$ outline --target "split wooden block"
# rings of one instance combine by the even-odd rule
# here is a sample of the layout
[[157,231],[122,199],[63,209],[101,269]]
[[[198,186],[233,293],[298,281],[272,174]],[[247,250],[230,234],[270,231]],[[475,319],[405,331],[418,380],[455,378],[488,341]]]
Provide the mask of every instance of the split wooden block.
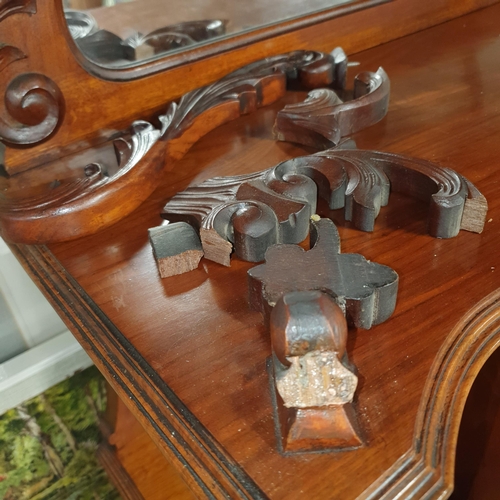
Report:
[[203,250],[196,230],[188,224],[183,222],[179,222],[149,229],[149,238],[161,277],[164,278],[184,273],[197,268],[200,261],[203,256]]

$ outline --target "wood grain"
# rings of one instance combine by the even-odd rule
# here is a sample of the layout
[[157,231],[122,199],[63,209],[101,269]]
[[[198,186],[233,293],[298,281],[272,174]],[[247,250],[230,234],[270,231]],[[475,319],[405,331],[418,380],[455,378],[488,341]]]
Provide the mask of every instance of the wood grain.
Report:
[[123,468],[134,483],[137,489],[145,500],[189,500],[194,498],[192,494],[174,469],[167,461],[124,403],[115,395],[116,401],[116,418],[113,432],[109,438],[109,443],[113,449],[116,460]]
[[277,452],[266,364],[271,345],[260,315],[247,307],[246,271],[252,265],[235,259],[230,269],[209,261],[191,273],[161,280],[148,242],[147,228],[160,224],[158,213],[166,200],[189,185],[214,176],[258,171],[310,150],[274,141],[269,132],[280,104],[241,118],[210,133],[192,148],[178,167],[139,209],[103,234],[45,248],[19,246],[16,253],[127,405],[198,496],[288,499],[291,493],[307,498],[375,498],[448,496],[453,489],[454,453],[461,414],[470,386],[484,362],[499,345],[500,331],[499,277],[500,201],[498,174],[500,115],[500,94],[497,82],[500,77],[498,25],[500,4],[355,55],[363,65],[381,64],[391,77],[392,89],[389,115],[379,125],[354,134],[358,147],[420,157],[451,168],[470,179],[490,202],[487,221],[481,234],[462,232],[452,240],[439,240],[426,235],[424,203],[394,194],[389,205],[381,209],[373,234],[355,230],[339,215],[319,207],[339,224],[343,252],[359,252],[371,260],[393,267],[400,276],[398,304],[390,320],[367,331],[349,330],[347,350],[358,371],[359,383],[354,402],[367,445],[351,452],[284,457]]

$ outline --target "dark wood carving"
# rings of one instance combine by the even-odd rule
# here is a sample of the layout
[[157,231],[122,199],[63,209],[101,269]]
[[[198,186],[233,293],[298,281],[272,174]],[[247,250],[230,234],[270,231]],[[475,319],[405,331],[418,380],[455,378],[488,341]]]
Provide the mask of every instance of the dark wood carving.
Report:
[[[161,278],[185,273],[198,267],[199,262],[204,254],[197,234],[194,228],[186,223],[177,223],[150,229],[149,232],[149,238],[158,266]],[[178,242],[176,245],[169,244],[174,241]]]
[[337,229],[331,220],[327,219],[311,220],[311,250],[307,251],[297,245],[273,245],[266,253],[266,262],[249,270],[250,305],[267,315],[284,294],[295,291],[319,290],[331,294],[345,311],[348,321],[356,327],[367,329],[388,319],[394,311],[398,285],[398,274],[389,267],[368,261],[360,254],[340,254],[340,240]]
[[49,136],[55,129],[62,117],[64,107],[62,94],[56,83],[46,76],[38,73],[25,73],[16,77],[8,84],[5,95],[6,113],[0,117],[0,140],[12,144],[33,144],[41,141]]
[[390,87],[389,79],[383,69],[379,68],[377,72],[365,72],[358,74],[355,78],[353,100],[347,104],[331,89],[318,89],[310,92],[306,100],[302,103],[288,105],[278,113],[274,130],[278,140],[294,142],[321,149],[327,149],[338,144],[341,137],[347,136],[365,128],[379,121],[386,115],[389,103]]
[[[84,190],[79,190],[72,199],[66,198],[63,204],[59,204],[59,195],[53,191],[53,203],[46,207],[41,218],[37,205],[28,208],[29,199],[21,212],[17,209],[18,201],[13,201],[11,211],[8,192],[0,216],[1,229],[4,238],[14,242],[37,243],[66,240],[93,233],[125,217],[150,195],[162,178],[164,171],[172,168],[175,161],[181,158],[198,139],[216,127],[243,114],[272,103],[284,95],[287,85],[310,89],[318,86],[329,85],[336,87],[343,85],[346,59],[338,49],[333,55],[309,51],[297,51],[259,61],[236,71],[208,86],[191,92],[182,97],[178,103],[172,103],[165,114],[158,117],[160,128],[148,125],[147,139],[136,131],[127,139],[129,152],[134,151],[133,160],[122,165],[116,174],[108,177]],[[144,142],[149,147],[138,147]]]
[[14,14],[21,13],[35,14],[37,11],[36,0],[0,0],[0,22],[7,17]]
[[265,171],[253,174],[210,179],[197,186],[190,187],[175,196],[165,205],[162,216],[171,222],[186,221],[198,228],[205,258],[228,266],[233,248],[236,255],[246,261],[257,262],[262,261],[268,246],[278,243],[298,243],[308,236],[309,217],[315,213],[317,196],[326,200],[330,209],[344,209],[345,218],[360,230],[372,231],[381,207],[388,203],[390,190],[419,198],[430,204],[428,225],[429,235],[440,238],[449,238],[457,235],[460,229],[482,232],[487,211],[487,200],[470,182],[453,170],[439,166],[427,161],[394,154],[353,149],[351,141],[341,145],[352,149],[335,148],[312,155],[291,159]]
[[272,351],[272,385],[274,394],[276,418],[280,438],[279,447],[284,453],[334,449],[356,448],[363,444],[357,426],[355,413],[351,405],[357,385],[358,379],[348,361],[346,350],[347,326],[343,312],[330,296],[320,291],[289,292],[279,299],[271,314],[270,328]]

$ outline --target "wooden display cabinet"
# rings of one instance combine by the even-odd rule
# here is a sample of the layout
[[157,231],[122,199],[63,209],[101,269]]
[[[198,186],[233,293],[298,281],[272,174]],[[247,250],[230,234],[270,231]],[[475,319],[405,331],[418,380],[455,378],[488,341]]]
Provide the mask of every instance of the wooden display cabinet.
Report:
[[[498,174],[500,115],[499,3],[491,1],[433,1],[356,2],[336,12],[326,12],[253,31],[139,65],[113,70],[90,63],[78,52],[67,31],[58,1],[8,0],[0,4],[2,39],[0,66],[3,93],[19,75],[38,73],[37,79],[24,77],[23,83],[45,88],[27,120],[8,97],[0,112],[0,136],[5,139],[2,212],[9,211],[8,189],[29,187],[37,175],[63,171],[71,152],[82,165],[90,163],[107,139],[137,119],[150,119],[174,99],[243,65],[273,55],[300,49],[325,50],[342,44],[351,60],[374,72],[381,65],[392,80],[388,115],[379,123],[353,135],[358,147],[413,156],[451,168],[472,181],[489,202],[486,223],[482,234],[462,232],[454,238],[436,239],[426,233],[427,207],[419,201],[393,192],[388,206],[382,208],[372,233],[359,231],[336,212],[325,211],[338,226],[344,253],[361,253],[369,260],[392,267],[400,277],[395,313],[387,321],[368,330],[349,328],[346,353],[357,368],[359,382],[354,401],[363,445],[353,450],[285,455],[279,451],[266,361],[271,354],[270,336],[261,314],[248,307],[247,272],[254,264],[233,257],[230,268],[204,259],[196,270],[161,280],[148,239],[148,229],[161,223],[160,212],[166,202],[189,185],[216,176],[257,172],[293,157],[312,153],[306,146],[274,141],[272,130],[276,114],[286,104],[288,97],[220,126],[201,137],[181,159],[148,176],[163,157],[154,157],[134,180],[151,191],[142,198],[129,187],[116,185],[108,204],[88,208],[94,219],[113,221],[95,233],[66,241],[35,244],[11,243],[11,249],[128,408],[195,496],[202,498],[446,498],[453,493],[457,440],[464,406],[476,376],[484,381],[469,400],[464,429],[481,420],[494,442],[497,403],[495,351],[500,341],[499,183]],[[472,481],[461,468],[460,484],[470,493],[485,485],[486,464]],[[55,117],[56,125],[44,135],[35,123],[44,121],[44,114]],[[73,227],[80,230],[90,218],[76,216]],[[495,455],[483,432],[485,456]],[[473,398],[482,415],[474,415]]]

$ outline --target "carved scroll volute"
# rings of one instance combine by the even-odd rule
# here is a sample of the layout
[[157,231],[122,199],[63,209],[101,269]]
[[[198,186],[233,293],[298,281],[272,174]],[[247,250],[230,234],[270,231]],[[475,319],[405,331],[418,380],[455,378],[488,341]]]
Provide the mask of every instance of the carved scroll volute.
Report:
[[279,423],[282,451],[286,453],[304,451],[351,448],[359,447],[362,443],[357,427],[355,414],[351,406],[358,380],[347,360],[346,348],[347,334],[347,324],[341,309],[330,296],[319,291],[301,291],[284,294],[272,311],[270,324],[272,351],[272,364],[276,394],[276,410]]
[[278,113],[274,130],[278,140],[298,143],[314,147],[321,150],[337,145],[340,139],[379,122],[387,114],[390,92],[390,81],[382,67],[375,72],[364,72],[357,75],[354,82],[353,99],[349,101],[344,101],[330,88],[323,88],[311,91],[304,102],[288,105]]
[[63,115],[64,105],[63,96],[57,85],[51,79],[44,75],[36,73],[25,73],[16,77],[8,84],[5,95],[5,104],[6,112],[0,116],[0,140],[13,144],[34,144],[47,138],[54,132]]
[[[4,108],[0,110],[0,141],[12,145],[28,145],[35,144],[49,137],[54,131],[62,119],[64,108],[64,103],[62,93],[56,83],[45,75],[33,72],[23,72],[23,66],[14,65],[4,74],[5,68],[21,59],[32,57],[32,54],[26,54],[17,47],[0,43],[0,70],[4,84],[0,87],[0,91],[4,94]],[[0,22],[14,14],[35,14],[37,9],[35,0],[0,0]],[[7,30],[6,34],[9,39],[16,33],[14,28],[14,32]]]

